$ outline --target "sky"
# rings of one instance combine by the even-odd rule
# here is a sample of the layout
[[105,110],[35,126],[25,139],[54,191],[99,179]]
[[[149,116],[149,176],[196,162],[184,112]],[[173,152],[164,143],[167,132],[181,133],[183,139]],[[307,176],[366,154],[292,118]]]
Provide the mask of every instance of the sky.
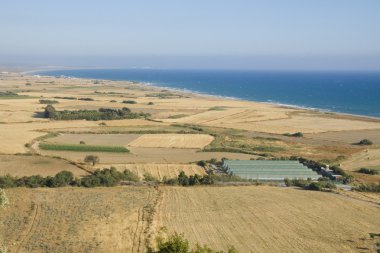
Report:
[[0,0],[0,64],[84,66],[126,68],[219,68],[242,69],[277,69],[380,70],[380,0],[374,0],[230,0],[134,0],[74,0],[57,1],[51,0]]

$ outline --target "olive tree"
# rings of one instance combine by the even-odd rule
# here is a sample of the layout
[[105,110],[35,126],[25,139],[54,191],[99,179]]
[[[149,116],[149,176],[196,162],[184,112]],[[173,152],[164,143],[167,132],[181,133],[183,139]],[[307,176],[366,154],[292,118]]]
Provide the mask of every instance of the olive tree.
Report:
[[99,158],[98,156],[94,155],[87,155],[84,159],[85,162],[91,162],[93,166],[97,163],[98,163],[100,159]]

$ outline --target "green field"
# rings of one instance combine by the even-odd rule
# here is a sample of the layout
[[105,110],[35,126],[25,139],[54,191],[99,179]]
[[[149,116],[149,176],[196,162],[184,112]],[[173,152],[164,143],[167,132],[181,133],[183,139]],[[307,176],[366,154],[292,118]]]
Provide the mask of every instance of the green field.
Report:
[[111,152],[124,153],[128,153],[129,151],[128,149],[122,146],[112,146],[96,145],[76,144],[59,144],[43,143],[39,143],[39,148],[46,150],[67,151],[88,152]]

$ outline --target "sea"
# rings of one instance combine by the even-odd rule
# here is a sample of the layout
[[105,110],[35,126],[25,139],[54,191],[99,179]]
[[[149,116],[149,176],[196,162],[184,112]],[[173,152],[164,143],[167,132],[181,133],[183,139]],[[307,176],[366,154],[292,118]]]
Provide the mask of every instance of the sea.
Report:
[[380,72],[312,71],[281,71],[215,70],[175,70],[141,69],[69,69],[64,70],[44,71],[35,72],[35,74],[62,77],[117,80],[128,80],[166,88],[171,88],[179,90],[229,98],[271,103],[276,104],[309,109],[375,117],[380,117]]

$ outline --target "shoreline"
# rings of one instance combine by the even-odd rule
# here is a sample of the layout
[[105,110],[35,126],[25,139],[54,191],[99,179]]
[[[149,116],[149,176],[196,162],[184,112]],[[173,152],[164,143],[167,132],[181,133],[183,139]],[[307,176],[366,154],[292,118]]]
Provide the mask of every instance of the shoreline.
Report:
[[[179,93],[186,94],[208,98],[213,98],[225,100],[230,100],[264,104],[280,108],[302,110],[310,112],[316,112],[325,115],[339,116],[352,119],[371,121],[380,122],[380,117],[358,114],[346,113],[342,112],[334,111],[327,109],[308,107],[299,105],[287,104],[279,102],[274,102],[253,100],[249,100],[241,98],[235,97],[226,96],[210,94],[202,92],[185,89],[181,89],[165,86],[160,86],[154,83],[128,80],[97,79],[95,80],[106,81],[111,81],[128,82],[155,89],[164,89]],[[32,70],[28,71],[20,72],[20,74],[25,74],[26,76],[30,76],[34,77],[39,76],[44,77],[63,78],[85,80],[94,80],[94,78],[89,78],[69,76],[64,76],[46,75],[34,74],[37,72],[46,71],[50,71],[53,69],[48,69],[44,69]],[[60,68],[55,70],[65,70]],[[97,68],[87,68],[90,69],[99,69]],[[88,69],[86,68],[77,68],[80,69]],[[72,67],[67,69],[73,69]]]

